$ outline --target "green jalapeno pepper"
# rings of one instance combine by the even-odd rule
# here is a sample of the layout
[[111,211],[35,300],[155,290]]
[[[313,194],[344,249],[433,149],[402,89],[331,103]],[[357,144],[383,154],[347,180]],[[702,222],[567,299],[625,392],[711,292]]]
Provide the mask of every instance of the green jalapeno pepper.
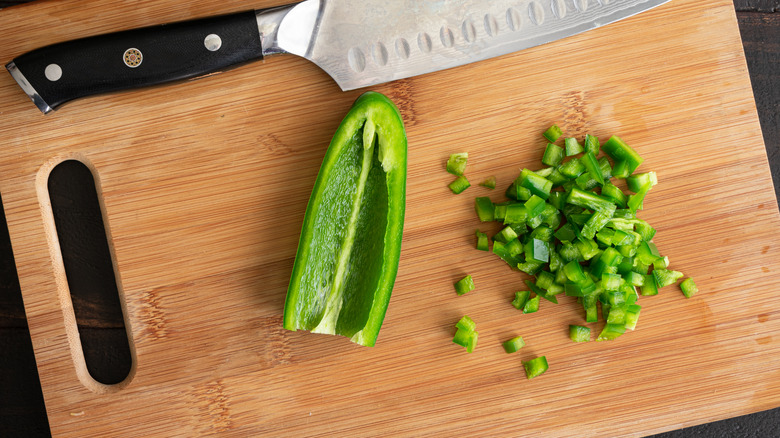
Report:
[[359,345],[373,346],[382,325],[397,273],[400,255],[405,208],[407,141],[401,114],[392,101],[380,93],[368,92],[358,98],[337,129],[324,158],[307,207],[285,304],[283,327],[293,331],[300,329],[318,333],[344,335]]

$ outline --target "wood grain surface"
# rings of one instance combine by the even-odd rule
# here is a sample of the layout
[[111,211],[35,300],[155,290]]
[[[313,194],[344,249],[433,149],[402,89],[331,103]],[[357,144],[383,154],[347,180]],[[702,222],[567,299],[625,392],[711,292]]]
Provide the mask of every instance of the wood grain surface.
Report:
[[[278,58],[201,81],[86,100],[43,119],[7,77],[1,80],[0,182],[50,422],[54,435],[188,435],[212,432],[246,434],[429,434],[460,430],[481,434],[516,434],[518,430],[558,435],[642,435],[778,406],[777,322],[772,300],[777,262],[770,257],[777,237],[777,210],[733,10],[729,2],[676,1],[639,17],[556,44],[451,71],[376,87],[398,101],[407,121],[410,141],[409,208],[400,276],[378,347],[370,350],[352,346],[345,340],[279,330],[279,317],[306,198],[330,134],[358,92],[340,93],[322,72],[295,58]],[[663,182],[651,194],[644,217],[659,227],[658,243],[676,267],[696,277],[703,293],[689,301],[673,290],[647,300],[638,331],[612,343],[568,344],[564,327],[579,316],[572,302],[544,307],[538,315],[519,315],[507,302],[523,280],[487,255],[470,250],[475,220],[471,206],[477,187],[457,197],[448,194],[442,162],[452,150],[470,150],[474,178],[494,172],[507,185],[520,167],[536,165],[541,145],[532,134],[557,120],[573,135],[619,133],[642,153]],[[83,159],[97,171],[136,354],[134,376],[121,390],[92,382],[66,334],[76,337],[57,260],[39,174],[64,158]],[[4,10],[0,23],[13,37],[0,47],[5,58],[54,40],[233,10],[240,6],[193,2],[188,10],[157,2],[85,2],[67,6],[52,2]],[[482,337],[478,354],[466,356],[450,343],[452,323],[464,312],[477,319]],[[519,360],[546,353],[552,368],[543,378],[525,382]],[[466,271],[475,275],[479,289],[472,295],[455,298],[450,282]],[[514,333],[525,335],[531,348],[517,356],[506,356],[497,344]],[[52,23],[66,21],[71,26],[52,37]],[[83,21],[79,17],[98,15],[105,20]]]

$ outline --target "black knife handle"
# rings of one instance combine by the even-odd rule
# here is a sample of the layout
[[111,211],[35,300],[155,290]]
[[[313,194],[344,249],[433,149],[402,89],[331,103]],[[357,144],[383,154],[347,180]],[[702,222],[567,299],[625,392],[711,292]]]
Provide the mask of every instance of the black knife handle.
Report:
[[[46,112],[74,99],[92,95],[154,85],[179,80],[193,78],[237,66],[263,57],[261,39],[254,10],[226,15],[161,25],[96,36],[54,44],[23,54],[9,63],[8,68],[40,109]],[[27,82],[28,88],[20,80],[20,75]],[[39,97],[37,101],[31,90]]]

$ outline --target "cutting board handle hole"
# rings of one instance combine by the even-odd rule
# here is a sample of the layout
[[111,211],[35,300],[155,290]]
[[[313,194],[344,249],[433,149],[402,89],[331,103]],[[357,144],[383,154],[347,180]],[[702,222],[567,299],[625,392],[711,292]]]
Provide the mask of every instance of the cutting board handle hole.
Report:
[[134,372],[134,353],[121,286],[115,267],[109,229],[100,195],[100,186],[95,169],[87,160],[67,159],[50,168],[46,184],[54,228],[48,235],[57,242],[50,241],[53,255],[55,270],[59,277],[60,295],[70,341],[70,346],[79,377],[84,384],[96,392],[110,392],[126,385]]

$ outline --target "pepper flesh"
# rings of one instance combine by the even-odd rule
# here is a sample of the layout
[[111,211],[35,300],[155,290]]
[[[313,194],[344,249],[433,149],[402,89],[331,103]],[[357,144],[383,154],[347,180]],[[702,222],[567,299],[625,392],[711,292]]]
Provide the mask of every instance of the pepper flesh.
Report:
[[289,330],[301,330],[346,336],[359,345],[374,346],[382,324],[395,280],[400,256],[405,208],[407,150],[406,134],[400,113],[391,100],[379,93],[367,92],[358,98],[339,126],[325,155],[307,207],[285,305],[283,327]]

